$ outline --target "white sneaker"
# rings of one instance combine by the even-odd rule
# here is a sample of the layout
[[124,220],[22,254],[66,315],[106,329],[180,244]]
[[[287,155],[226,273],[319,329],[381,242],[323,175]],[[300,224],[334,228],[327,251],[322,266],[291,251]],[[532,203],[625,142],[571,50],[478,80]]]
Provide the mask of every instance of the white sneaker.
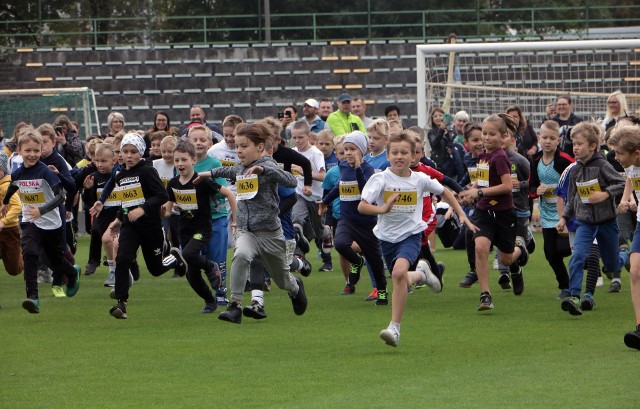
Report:
[[399,340],[400,335],[399,331],[394,326],[390,325],[387,328],[382,330],[379,335],[382,340],[384,340],[386,344],[395,347],[397,347]]
[[442,287],[438,279],[431,271],[429,264],[424,260],[419,260],[417,265],[416,270],[423,273],[423,279],[417,283],[418,285],[425,284],[435,293],[439,293],[442,291]]
[[497,258],[495,258],[492,267],[493,270],[498,270],[499,268],[499,263]]
[[596,287],[602,287],[604,284],[603,277],[598,277],[596,284]]

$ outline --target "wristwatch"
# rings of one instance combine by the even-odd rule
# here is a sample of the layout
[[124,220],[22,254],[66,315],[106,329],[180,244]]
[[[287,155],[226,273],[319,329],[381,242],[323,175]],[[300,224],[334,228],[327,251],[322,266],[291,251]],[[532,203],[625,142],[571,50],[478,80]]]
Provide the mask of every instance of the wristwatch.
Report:
[[478,189],[477,192],[478,197],[483,197],[483,193],[482,189]]

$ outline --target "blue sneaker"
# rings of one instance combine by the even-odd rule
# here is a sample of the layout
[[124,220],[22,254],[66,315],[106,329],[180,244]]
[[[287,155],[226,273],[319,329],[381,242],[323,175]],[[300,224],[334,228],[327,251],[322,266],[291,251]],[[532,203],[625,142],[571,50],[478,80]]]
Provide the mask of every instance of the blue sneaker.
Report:
[[592,311],[595,306],[595,302],[591,293],[585,293],[580,303],[580,306],[583,311]]
[[39,313],[39,299],[28,298],[22,301],[22,307],[30,313],[35,314]]
[[76,270],[76,275],[75,279],[71,285],[70,287],[70,283],[68,280],[67,285],[65,291],[67,297],[73,297],[77,292],[79,288],[79,281],[81,270],[81,269],[78,265],[74,265],[74,269]]

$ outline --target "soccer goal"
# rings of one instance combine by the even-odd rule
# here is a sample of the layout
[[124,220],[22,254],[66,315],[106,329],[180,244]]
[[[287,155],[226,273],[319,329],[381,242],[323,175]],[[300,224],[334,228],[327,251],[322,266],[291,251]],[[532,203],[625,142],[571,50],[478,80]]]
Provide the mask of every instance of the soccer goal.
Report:
[[602,119],[606,111],[606,99],[613,91],[620,90],[625,94],[629,108],[627,113],[638,115],[640,107],[640,76],[637,71],[640,64],[640,40],[588,40],[584,41],[510,42],[465,43],[430,45],[417,45],[417,107],[418,124],[423,127],[427,125],[429,112],[433,106],[439,106],[452,114],[461,110],[467,111],[473,120],[480,121],[490,114],[504,112],[509,105],[518,105],[537,129],[544,117],[546,105],[555,101],[558,96],[568,94],[572,96],[574,113],[586,119]]
[[83,87],[81,88],[56,88],[34,89],[18,89],[0,90],[0,124],[6,136],[10,136],[16,124],[20,122],[25,122],[38,126],[43,123],[53,123],[57,116],[62,115],[68,116],[70,120],[78,123],[80,139],[84,139],[94,133],[99,133],[99,124],[95,101],[95,96],[91,88]]

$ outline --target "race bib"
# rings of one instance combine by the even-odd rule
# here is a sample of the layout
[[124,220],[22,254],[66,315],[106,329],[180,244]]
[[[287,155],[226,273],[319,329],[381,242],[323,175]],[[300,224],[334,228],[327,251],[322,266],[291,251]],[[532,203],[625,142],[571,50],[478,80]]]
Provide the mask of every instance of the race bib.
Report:
[[477,181],[478,187],[489,187],[489,164],[487,163],[479,163],[477,166],[477,171],[476,169],[477,177]]
[[[121,199],[119,193],[120,191],[118,187],[116,186],[103,204],[104,207],[116,207],[121,205]],[[101,196],[104,189],[102,188],[97,188],[97,196],[99,197]]]
[[542,197],[542,200],[546,203],[556,203],[557,197],[555,193],[556,187],[557,189],[557,184],[549,184]]
[[357,201],[361,200],[361,193],[357,181],[340,181],[340,201]]
[[128,208],[142,205],[145,201],[144,197],[140,183],[133,183],[121,187],[120,198],[121,196],[122,206],[124,208]]
[[[516,173],[511,173],[511,176],[512,182],[518,182],[518,178]],[[519,188],[515,189],[512,188],[512,193],[519,192],[520,190]]]
[[258,175],[254,174],[245,176],[243,175],[237,175],[236,180],[237,194],[236,199],[240,201],[241,200],[247,200],[251,199],[255,197],[258,191]]
[[391,209],[391,212],[395,212],[408,213],[415,212],[418,201],[418,196],[417,191],[409,189],[397,189],[392,191],[384,190],[384,202],[386,203],[389,198],[395,194],[399,194],[398,198]]
[[468,168],[468,172],[470,179],[470,183],[474,183],[478,180],[478,176],[477,167],[473,166],[475,167],[470,167]]
[[234,161],[227,159],[223,160],[220,160],[221,163],[223,167],[231,167],[236,165],[236,161],[235,163]]
[[194,187],[193,189],[186,189],[182,190],[176,189],[172,189],[174,196],[176,200],[176,204],[179,206],[180,210],[198,210],[197,202],[196,191]]
[[37,192],[24,192],[20,191],[19,195],[21,202],[26,205],[41,205],[45,204],[45,199],[44,192],[41,191]]
[[601,189],[597,179],[594,179],[589,181],[583,182],[576,182],[577,191],[582,203],[588,204],[589,202],[588,198],[592,193],[601,191]]
[[637,200],[640,201],[640,171],[634,170],[627,173],[626,176],[631,182],[632,188],[636,197]]

